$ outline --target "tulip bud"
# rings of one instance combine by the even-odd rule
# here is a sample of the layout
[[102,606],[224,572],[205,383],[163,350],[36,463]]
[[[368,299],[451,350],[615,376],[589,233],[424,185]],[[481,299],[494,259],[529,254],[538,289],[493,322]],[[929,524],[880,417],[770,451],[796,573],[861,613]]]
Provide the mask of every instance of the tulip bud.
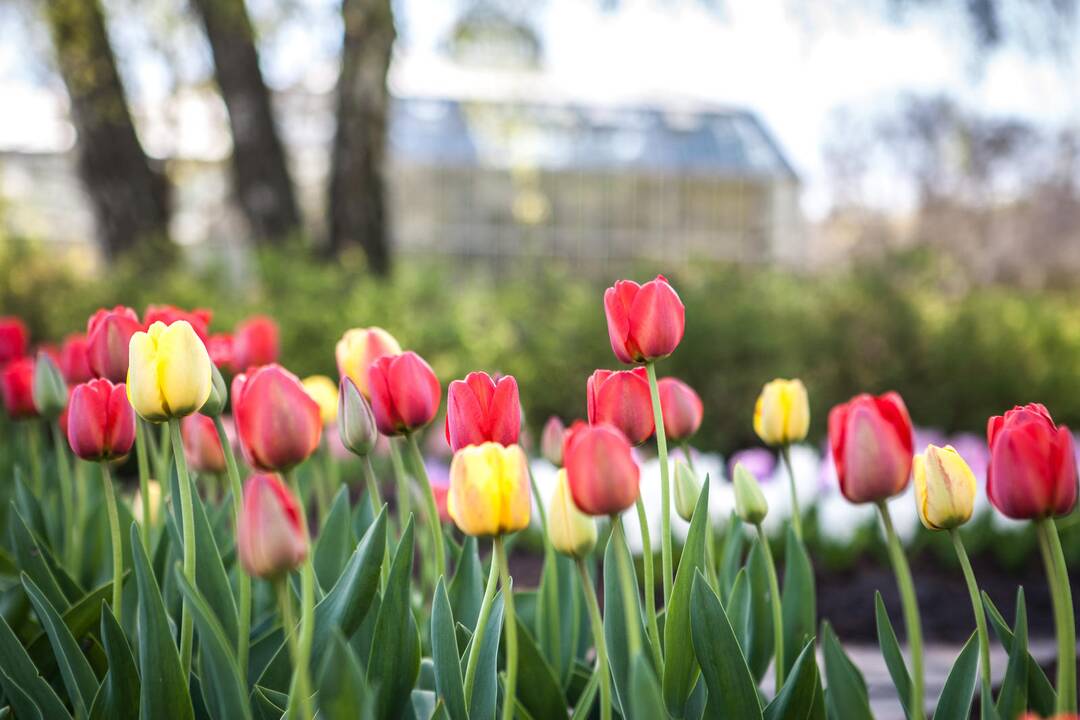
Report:
[[[150,522],[151,526],[156,526],[160,513],[161,501],[162,495],[160,483],[153,479],[148,479],[147,484],[147,493],[149,501],[149,506]],[[142,500],[141,490],[137,487],[133,498],[132,513],[134,518],[140,525],[144,524]]]
[[240,372],[251,368],[277,362],[279,353],[279,333],[277,324],[271,318],[264,316],[254,316],[239,324],[235,329],[233,335],[233,362]]
[[139,415],[152,422],[162,422],[171,418],[179,418],[196,412],[205,405],[211,393],[213,384],[212,365],[204,344],[187,321],[179,320],[168,326],[160,322],[153,323],[146,332],[138,332],[131,336],[129,357],[127,391],[132,405]]
[[211,363],[211,372],[212,376],[211,391],[209,397],[200,409],[199,413],[208,417],[213,418],[219,416],[224,411],[228,397],[228,391],[224,378],[221,373],[216,364]]
[[494,442],[504,445],[517,444],[520,435],[521,413],[517,382],[513,376],[500,376],[497,381],[485,372],[472,372],[463,380],[456,380],[450,383],[448,390],[448,400],[445,430],[446,439],[452,450],[456,451],[468,445]]
[[129,454],[135,439],[135,414],[128,401],[124,384],[115,385],[105,378],[98,378],[77,386],[73,389],[67,415],[67,437],[70,446],[75,455],[85,460],[96,461],[108,461]]
[[249,373],[237,375],[232,383],[233,413],[243,454],[252,467],[265,471],[285,471],[305,460],[319,447],[322,425],[319,406],[309,396],[296,376],[278,365],[272,364],[256,368]]
[[587,381],[587,413],[590,424],[607,423],[620,430],[633,445],[641,445],[655,432],[655,426],[649,385],[645,368],[641,367],[630,370],[618,371],[596,370]]
[[975,476],[966,462],[951,445],[941,448],[931,444],[923,454],[914,457],[914,483],[917,512],[924,526],[931,530],[952,529],[968,521],[972,515],[976,488]]
[[338,387],[333,380],[324,375],[313,375],[302,380],[302,385],[305,391],[316,403],[319,407],[321,420],[324,426],[335,423],[338,416]]
[[555,488],[547,515],[547,532],[552,545],[556,551],[574,558],[583,558],[591,552],[597,543],[597,529],[595,519],[581,512],[574,503],[568,484],[566,469],[561,469],[558,474]]
[[202,414],[193,414],[184,418],[181,422],[181,432],[185,456],[189,465],[198,472],[218,474],[225,472],[226,468],[226,461],[223,447],[218,437],[214,420]]
[[616,357],[623,363],[642,363],[666,357],[674,351],[683,337],[685,326],[685,309],[677,293],[661,274],[654,279],[641,285],[629,280],[619,281],[604,293],[604,306],[611,346]]
[[686,522],[690,522],[701,491],[702,485],[694,472],[681,458],[674,462],[674,503],[677,514]]
[[378,358],[388,355],[401,355],[402,349],[396,339],[386,331],[378,327],[356,328],[347,330],[336,346],[335,353],[340,377],[350,377],[364,396],[370,400],[371,396],[368,384],[369,368]]
[[307,557],[309,543],[303,520],[302,509],[293,495],[276,474],[256,474],[247,481],[244,488],[243,504],[237,528],[237,550],[241,565],[248,575],[268,579],[274,579],[300,566]]
[[1001,416],[992,417],[988,423],[987,436],[991,454],[987,474],[987,494],[990,501],[1003,515],[1014,519],[1037,519],[1068,514],[1077,503],[1077,476],[1073,437],[1067,427],[1056,425],[1044,405],[1033,403],[1015,407]]
[[702,400],[692,388],[682,381],[672,377],[659,379],[658,388],[666,436],[668,440],[681,441],[693,436],[701,426],[704,410]]
[[0,371],[0,394],[2,394],[5,409],[10,418],[18,420],[37,416],[37,409],[34,403],[33,389],[34,379],[34,360],[30,357],[19,357],[7,363]]
[[369,455],[373,450],[378,439],[378,432],[370,405],[350,378],[346,376],[341,379],[338,396],[338,430],[342,444],[353,453],[361,457]]
[[456,452],[451,463],[447,508],[449,514],[459,529],[466,534],[476,536],[497,536],[522,530],[529,525],[531,500],[527,460],[524,452],[519,445],[504,446],[491,442],[480,445],[470,445]]
[[379,431],[386,436],[403,435],[428,425],[436,417],[441,399],[441,386],[431,367],[416,353],[408,351],[400,355],[378,357],[370,367],[368,377],[369,398]]
[[89,319],[87,327],[87,349],[89,366],[95,376],[105,378],[114,383],[124,383],[127,376],[129,361],[129,349],[131,336],[143,329],[133,309],[122,306],[115,306],[112,310],[100,309]]
[[76,333],[67,336],[62,345],[59,360],[60,371],[68,385],[76,385],[89,380],[95,376],[89,365],[89,348],[87,335]]
[[553,415],[548,420],[543,429],[541,439],[541,453],[547,460],[557,467],[561,467],[563,463],[563,452],[564,436],[566,432],[566,427],[560,418]]
[[25,356],[28,343],[28,331],[22,321],[18,317],[9,316],[0,318],[0,369],[13,360]]
[[768,504],[754,475],[741,464],[736,464],[734,471],[734,482],[736,514],[745,522],[758,526],[766,517],[768,510]]
[[564,459],[568,482],[575,504],[583,512],[590,515],[614,515],[633,506],[639,495],[639,469],[633,458],[630,444],[622,433],[611,425],[575,425],[568,435],[564,448]]
[[33,398],[34,404],[41,416],[51,419],[57,419],[67,405],[68,399],[67,385],[57,365],[47,353],[39,352],[34,368],[33,385]]
[[911,420],[901,397],[893,391],[877,397],[863,394],[831,409],[828,421],[830,446],[841,491],[849,501],[855,503],[878,502],[900,493],[907,487],[911,472],[913,445]]
[[806,388],[799,379],[789,380],[775,379],[764,386],[755,404],[753,423],[756,434],[767,444],[774,446],[781,446],[801,441],[806,437],[809,425],[809,409]]

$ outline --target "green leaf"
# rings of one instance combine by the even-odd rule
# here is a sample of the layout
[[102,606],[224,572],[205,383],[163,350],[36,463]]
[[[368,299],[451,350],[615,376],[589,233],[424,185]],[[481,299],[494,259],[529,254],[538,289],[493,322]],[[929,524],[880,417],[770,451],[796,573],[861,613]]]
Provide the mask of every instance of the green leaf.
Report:
[[692,602],[690,606],[692,646],[709,691],[710,701],[706,709],[706,717],[713,718],[751,719],[762,717],[757,689],[727,616],[718,598],[709,586],[706,577],[698,570],[692,584]]
[[484,575],[478,555],[478,539],[469,535],[465,540],[453,578],[450,582],[447,594],[455,619],[468,628],[475,628],[478,619],[484,591]]
[[759,541],[755,541],[748,556],[746,577],[749,585],[749,650],[747,654],[747,661],[756,682],[760,682],[770,663],[774,649],[774,632],[769,594],[769,579],[768,560]]
[[[482,638],[475,672],[474,685],[468,704],[471,720],[490,720],[494,718],[497,706],[498,681],[497,668],[504,610],[502,592],[497,592],[493,599]],[[476,639],[475,634],[463,653],[462,664],[463,671],[467,664],[472,642]]]
[[706,480],[699,495],[683,547],[665,615],[664,636],[664,647],[684,650],[666,653],[662,684],[664,700],[669,712],[676,718],[684,717],[686,702],[698,678],[700,670],[696,659],[692,653],[684,651],[691,645],[691,593],[696,573],[705,569],[705,546],[708,527],[708,502],[710,483]]
[[329,512],[319,530],[318,540],[315,547],[313,560],[316,577],[321,587],[331,588],[343,570],[356,543],[352,530],[347,486],[342,485],[334,499]]
[[440,576],[434,595],[430,626],[431,645],[437,695],[445,704],[449,717],[455,720],[468,718],[460,662],[461,657],[458,650],[453,613],[443,580]]
[[288,703],[288,696],[272,689],[256,685],[251,694],[251,704],[255,716],[261,720],[281,720],[285,715],[285,708]]
[[969,718],[976,684],[979,660],[979,650],[977,634],[973,633],[960,652],[950,671],[936,705],[935,716],[942,718]]
[[753,632],[750,602],[750,588],[746,568],[741,568],[735,576],[725,609],[744,657],[748,657],[750,648],[753,641]]
[[367,501],[367,493],[363,492],[352,512],[352,532],[354,538],[362,538],[366,533],[375,519],[377,514],[375,510],[381,511],[383,508],[373,509],[372,504]]
[[375,693],[375,711],[373,717],[385,720],[398,717],[404,709],[419,672],[420,656],[420,639],[410,604],[410,584],[413,562],[414,525],[410,517],[392,562],[374,631],[371,653],[367,666],[367,679]]
[[35,715],[46,718],[64,718],[70,716],[66,708],[51,686],[39,675],[37,669],[6,621],[0,618],[0,678],[5,694],[12,703],[18,717],[31,717]]
[[[1047,717],[1053,715],[1055,711],[1057,695],[1054,689],[1041,666],[1029,653],[1027,665],[1028,689],[1028,701],[1029,709]],[[1011,655],[1014,635],[1012,630],[987,594],[983,591],[982,598],[988,618],[995,633],[1007,654]]]
[[817,622],[816,617],[816,592],[814,574],[810,559],[804,545],[796,536],[792,525],[788,525],[785,548],[785,566],[783,578],[783,588],[781,593],[784,642],[785,674],[793,667],[800,651],[814,634]]
[[106,603],[100,612],[101,620],[101,634],[108,660],[109,668],[96,697],[90,714],[90,720],[134,720],[139,717],[140,699],[140,685],[138,671],[129,645],[121,627]]
[[1015,718],[1027,708],[1028,667],[1027,658],[1027,628],[1026,609],[1023,588],[1018,589],[1013,641],[1005,674],[999,691],[996,707],[998,715],[1003,718]]
[[554,670],[541,653],[535,640],[521,618],[517,618],[518,658],[518,676],[521,680],[517,683],[516,692],[517,701],[535,718],[553,718],[566,716],[567,703],[558,678]]
[[372,711],[370,704],[370,694],[363,671],[358,660],[343,636],[335,632],[331,636],[327,653],[321,667],[318,678],[319,717],[325,720],[354,720],[358,718],[369,717]]
[[910,704],[912,691],[912,682],[895,633],[886,609],[880,592],[875,591],[875,616],[879,646],[906,717],[911,718]]
[[98,681],[89,663],[57,611],[49,602],[27,574],[22,573],[21,581],[38,618],[48,636],[56,658],[64,685],[77,717],[86,717],[98,688]]
[[604,559],[604,607],[603,622],[616,703],[624,718],[633,717],[627,707],[631,697],[630,676],[632,658],[626,633],[628,615],[638,621],[640,637],[645,640],[644,628],[640,625],[642,614],[640,597],[636,592],[633,597],[633,607],[627,609],[620,584],[620,561],[633,568],[633,561],[625,541],[619,543],[615,542],[617,536],[613,533],[609,537]]
[[720,597],[726,604],[734,586],[736,576],[741,568],[742,557],[745,544],[745,536],[741,520],[732,511],[725,531],[722,550],[720,554],[718,578]]
[[554,551],[546,550],[539,586],[536,592],[536,601],[535,616],[532,631],[544,657],[552,667],[557,668],[556,672],[561,684],[564,678],[568,677],[570,668],[569,657],[563,653],[561,624],[564,617],[569,625],[574,616],[575,607],[561,604],[559,570],[557,560],[558,556]]
[[629,704],[633,709],[634,717],[645,718],[664,718],[666,714],[662,693],[652,668],[646,657],[646,653],[639,653],[632,661],[629,676],[630,693]]
[[194,713],[187,681],[181,668],[180,659],[162,597],[139,538],[137,525],[131,524],[130,534],[139,600],[138,606],[140,690],[140,717],[144,720],[167,717],[177,720],[193,720]]
[[813,638],[810,639],[798,655],[782,688],[764,710],[764,720],[808,720],[812,715],[815,696],[821,692],[819,675],[815,655]]
[[826,680],[828,688],[827,699],[829,717],[844,718],[844,720],[873,720],[865,681],[859,671],[846,655],[830,625],[826,621],[822,630]]
[[[80,639],[92,631],[101,614],[102,602],[111,597],[112,589],[111,581],[89,592],[76,603],[62,613],[64,623],[74,638]],[[57,668],[48,635],[43,631],[28,644],[27,651],[35,664],[46,676]]]
[[21,570],[32,578],[51,604],[62,611],[66,611],[70,604],[67,593],[61,589],[60,583],[47,558],[51,558],[49,551],[32,531],[18,510],[16,504],[12,503],[9,515],[11,537],[16,559]]
[[[14,498],[12,502],[13,511],[23,519],[25,525],[33,534],[42,539],[48,544],[49,536],[44,514],[38,499],[22,480],[21,473],[16,470],[14,486]],[[11,520],[11,515],[9,515],[9,523]]]
[[[570,720],[586,720],[589,716],[599,691],[600,676],[598,671],[590,673],[588,681],[574,702],[573,713]],[[604,678],[605,683],[608,678]]]

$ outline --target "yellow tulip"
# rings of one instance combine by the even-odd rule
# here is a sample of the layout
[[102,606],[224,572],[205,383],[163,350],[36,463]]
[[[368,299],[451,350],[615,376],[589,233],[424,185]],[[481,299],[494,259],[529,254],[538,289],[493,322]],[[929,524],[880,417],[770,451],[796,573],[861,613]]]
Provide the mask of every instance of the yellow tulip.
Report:
[[212,388],[212,365],[207,351],[202,341],[187,320],[178,320],[167,326],[161,322],[154,322],[146,332],[133,333],[129,345],[129,363],[126,386],[129,401],[139,415],[152,422],[161,422],[197,412],[209,398]]
[[969,520],[972,514],[976,490],[976,479],[970,467],[952,446],[939,447],[929,444],[926,451],[914,457],[914,473],[915,495],[918,514],[925,527],[935,530],[956,528]]
[[[157,524],[160,512],[162,493],[160,483],[153,479],[149,479],[147,485],[147,491],[151,527]],[[140,489],[136,489],[133,499],[132,506],[133,517],[140,525],[144,523],[142,498]]]
[[807,391],[801,380],[775,379],[764,386],[758,398],[755,406],[753,422],[755,432],[765,443],[775,446],[787,445],[805,439],[809,426],[809,409]]
[[528,526],[530,518],[530,489],[526,456],[519,445],[503,446],[497,443],[489,442],[480,445],[469,445],[455,453],[451,464],[449,489],[447,499],[447,511],[459,529],[471,536],[496,536],[521,530]]
[[402,348],[396,339],[384,329],[377,327],[348,329],[336,345],[335,352],[339,373],[342,377],[350,377],[365,397],[370,399],[368,371],[372,363],[380,357],[388,355],[397,355],[402,353]]
[[547,524],[548,535],[555,550],[565,555],[576,558],[585,557],[595,547],[597,540],[597,529],[595,519],[581,512],[574,503],[569,489],[566,470],[561,468],[558,473],[555,488],[548,511]]
[[313,375],[302,380],[302,384],[305,391],[316,403],[319,407],[321,420],[324,426],[336,422],[338,410],[338,388],[332,379],[324,375]]

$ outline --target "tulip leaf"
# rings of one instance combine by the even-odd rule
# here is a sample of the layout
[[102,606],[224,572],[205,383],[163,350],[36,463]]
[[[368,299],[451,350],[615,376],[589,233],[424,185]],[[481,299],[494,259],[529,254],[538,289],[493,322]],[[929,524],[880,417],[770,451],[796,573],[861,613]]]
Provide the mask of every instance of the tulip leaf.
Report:
[[431,646],[437,695],[446,706],[449,717],[455,720],[468,718],[453,614],[443,578],[439,578],[433,600],[430,627]]
[[879,644],[885,663],[899,698],[905,717],[911,718],[911,708],[912,682],[903,657],[897,638],[886,609],[880,592],[875,591],[875,615],[877,632]]
[[544,657],[555,669],[561,685],[568,679],[571,667],[571,657],[570,648],[564,648],[566,630],[570,630],[577,617],[576,596],[571,593],[562,593],[563,585],[569,582],[560,570],[559,559],[568,559],[558,555],[549,547],[545,547],[544,563],[539,586],[536,593],[536,604],[534,622],[534,633]]
[[[589,674],[588,680],[574,702],[574,706],[571,720],[584,720],[589,717],[599,691],[600,676],[598,672],[594,671]],[[607,677],[603,679],[607,682]]]
[[814,634],[817,625],[816,614],[816,591],[813,569],[805,547],[796,535],[792,525],[788,525],[785,546],[785,568],[783,578],[783,588],[781,593],[784,646],[785,674],[791,669],[799,655],[799,651]]
[[6,621],[0,616],[0,680],[5,696],[10,700],[18,718],[27,717],[61,718],[68,717],[68,713],[63,703],[51,686],[41,677],[26,651]]
[[62,611],[66,611],[69,606],[69,595],[61,587],[58,576],[53,570],[50,553],[31,529],[13,501],[9,515],[11,539],[19,568],[31,577],[51,604]]
[[130,534],[139,600],[138,606],[140,690],[140,717],[145,720],[166,717],[182,720],[191,720],[194,716],[192,701],[180,662],[180,658],[161,594],[138,535],[138,526],[131,524]]
[[[62,614],[63,621],[72,635],[77,640],[90,633],[100,617],[102,601],[111,597],[112,591],[111,581],[89,592]],[[42,673],[47,675],[56,669],[56,662],[46,632],[40,632],[27,646],[28,653]]]
[[822,630],[825,671],[828,690],[826,698],[829,718],[844,718],[844,720],[874,720],[870,709],[867,688],[863,676],[844,652],[831,626],[826,621]]
[[748,657],[752,641],[752,619],[750,613],[750,591],[746,568],[741,568],[735,577],[725,610],[734,631],[744,657]]
[[94,701],[89,720],[134,720],[139,717],[140,699],[140,685],[138,671],[129,645],[121,627],[107,604],[103,606],[99,603],[101,619],[101,634],[109,664],[109,670],[104,679]]
[[[480,640],[481,644],[475,672],[474,685],[469,700],[469,712],[471,720],[493,720],[497,707],[497,670],[504,608],[502,596],[502,592],[497,592],[493,599],[484,631]],[[461,665],[464,672],[472,647],[472,643],[477,640],[474,634],[463,654]]]
[[359,501],[353,509],[351,519],[352,532],[354,538],[362,538],[375,520],[377,513],[382,508],[373,508],[371,503],[367,501],[367,492],[362,492]]
[[630,685],[630,704],[634,709],[634,716],[642,718],[662,718],[666,716],[665,706],[661,689],[651,666],[646,657],[646,653],[639,653],[632,661],[629,675]]
[[288,703],[288,696],[272,689],[256,685],[250,694],[250,701],[255,717],[261,720],[280,720],[285,717],[285,708]]
[[469,628],[475,628],[482,603],[484,587],[484,576],[478,554],[478,543],[477,538],[470,536],[465,539],[453,577],[447,589],[448,598],[455,618],[460,623]]
[[516,692],[517,701],[535,718],[551,718],[565,716],[567,703],[558,678],[553,668],[544,657],[530,631],[521,618],[517,618],[518,662],[518,676],[521,680],[517,683]]
[[764,720],[808,720],[812,717],[815,698],[823,692],[816,662],[813,639],[811,638],[796,657],[783,686],[763,712]]
[[331,636],[318,678],[319,717],[328,720],[353,720],[371,715],[370,694],[363,671],[356,656],[341,633],[335,632]]
[[633,606],[627,609],[620,582],[620,565],[633,568],[633,561],[623,534],[611,533],[605,551],[603,576],[604,590],[604,605],[603,622],[616,704],[624,718],[638,717],[630,711],[630,673],[633,657],[630,652],[627,634],[627,615],[637,621],[640,637],[644,640],[644,629],[641,622],[642,615],[640,598],[636,592],[632,597]]
[[[665,614],[664,637],[664,647],[689,649],[691,645],[691,592],[696,573],[705,569],[705,546],[708,527],[708,502],[710,483],[706,480],[698,497],[679,562]],[[665,660],[662,683],[664,699],[668,710],[674,717],[680,718],[684,716],[686,702],[698,678],[700,670],[698,662],[693,653],[681,651],[669,653]]]
[[1027,658],[1027,619],[1023,588],[1018,588],[1013,641],[1008,661],[997,699],[996,710],[1001,718],[1015,718],[1027,708],[1028,667]]
[[709,698],[705,713],[708,718],[752,719],[762,717],[756,684],[751,674],[727,616],[718,598],[709,585],[705,576],[698,569],[692,585],[692,602],[689,608],[691,618],[693,650],[708,688]]
[[960,652],[949,673],[936,705],[935,716],[943,718],[969,718],[976,685],[979,662],[979,650],[977,634],[973,633]]
[[741,564],[745,542],[745,536],[741,520],[732,512],[725,531],[722,549],[720,554],[718,578],[720,599],[726,604],[728,602],[735,582],[736,576],[741,568]]
[[[1027,658],[1028,698],[1029,709],[1047,717],[1054,714],[1056,703],[1056,693],[1040,664],[1029,653]],[[990,623],[995,633],[1006,652],[1011,657],[1014,637],[1014,633],[987,594],[983,591],[982,600]]]
[[342,485],[334,499],[329,512],[319,530],[318,540],[314,550],[314,568],[319,584],[322,588],[330,588],[338,578],[356,544],[356,540],[352,531],[348,493],[348,486]]

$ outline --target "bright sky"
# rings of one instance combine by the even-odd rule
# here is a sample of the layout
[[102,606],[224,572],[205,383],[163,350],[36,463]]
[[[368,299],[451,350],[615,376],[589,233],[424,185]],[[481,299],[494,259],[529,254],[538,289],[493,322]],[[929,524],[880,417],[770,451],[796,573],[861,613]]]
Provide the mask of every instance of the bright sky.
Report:
[[[811,217],[820,217],[829,207],[830,197],[821,148],[839,109],[865,115],[889,107],[901,94],[946,92],[975,111],[1006,114],[1054,126],[1080,123],[1080,49],[1053,56],[1005,46],[982,60],[975,60],[960,2],[941,3],[957,10],[912,11],[900,22],[870,3],[842,0],[826,3],[798,3],[793,0],[719,0],[713,4],[681,0],[622,0],[614,11],[604,1],[550,0],[536,4],[531,16],[543,42],[543,77],[530,85],[589,102],[690,101],[744,106],[759,114],[805,180],[804,208]],[[178,148],[196,155],[217,155],[228,150],[213,128],[220,127],[222,108],[172,93],[172,85],[193,86],[205,80],[210,66],[188,9],[186,26],[181,22],[180,78],[151,43],[153,34],[137,23],[112,24],[111,30],[130,87],[143,117],[169,116],[154,137],[144,137],[152,152]],[[40,64],[26,60],[49,46],[0,7],[0,148],[52,148],[71,142],[72,132],[63,121],[64,103]],[[278,16],[281,4],[270,0],[247,0],[261,23],[275,28],[263,38],[263,61],[270,82],[278,87],[301,83],[314,90],[333,86],[340,30],[336,0],[296,0],[294,15]],[[392,72],[392,87],[403,92],[440,92],[456,77],[443,54],[448,31],[463,4],[444,0],[397,0],[400,39]],[[184,0],[149,0],[159,19],[171,7],[184,9]],[[107,7],[130,10],[135,0],[106,0]]]

